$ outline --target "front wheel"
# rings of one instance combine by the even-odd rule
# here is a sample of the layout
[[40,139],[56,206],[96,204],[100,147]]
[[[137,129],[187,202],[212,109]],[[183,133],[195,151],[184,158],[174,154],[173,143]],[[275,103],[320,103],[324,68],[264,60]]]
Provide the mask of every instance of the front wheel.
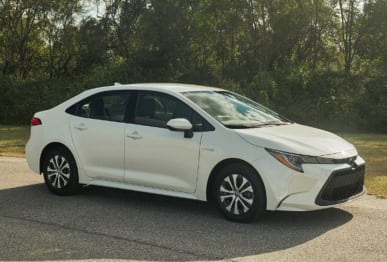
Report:
[[244,164],[234,163],[223,168],[218,174],[215,180],[214,189],[215,198],[218,208],[227,219],[236,222],[249,222],[257,219],[263,215],[266,209],[266,196],[263,184],[257,172],[252,168]]
[[78,172],[76,163],[72,155],[68,150],[62,148],[58,148],[49,152],[45,157],[43,163],[43,174],[45,182],[50,191],[58,195],[70,195],[76,193],[79,189],[78,176]]

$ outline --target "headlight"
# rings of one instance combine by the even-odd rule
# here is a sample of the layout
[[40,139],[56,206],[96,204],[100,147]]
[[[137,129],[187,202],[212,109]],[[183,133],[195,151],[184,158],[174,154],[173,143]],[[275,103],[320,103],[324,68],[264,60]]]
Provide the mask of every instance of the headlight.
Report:
[[328,164],[349,163],[347,164],[353,163],[353,162],[356,158],[356,156],[348,158],[342,159],[334,159],[315,156],[309,156],[296,154],[285,152],[275,150],[266,148],[267,151],[276,159],[284,165],[296,171],[303,173],[302,164]]

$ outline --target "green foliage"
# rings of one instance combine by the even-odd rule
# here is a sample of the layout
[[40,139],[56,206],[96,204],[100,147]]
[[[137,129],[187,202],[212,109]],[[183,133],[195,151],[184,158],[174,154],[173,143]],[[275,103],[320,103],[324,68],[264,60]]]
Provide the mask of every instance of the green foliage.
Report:
[[89,17],[83,9],[85,1],[75,0],[46,1],[42,0],[3,0],[0,4],[0,123],[27,123],[33,112],[48,108],[85,89],[114,83],[149,82],[183,82],[218,86],[242,93],[276,110],[295,121],[335,130],[357,130],[387,132],[387,15],[387,0],[381,0],[291,0],[287,1],[251,0],[204,0],[188,1],[166,0],[89,0],[103,7],[98,17]]

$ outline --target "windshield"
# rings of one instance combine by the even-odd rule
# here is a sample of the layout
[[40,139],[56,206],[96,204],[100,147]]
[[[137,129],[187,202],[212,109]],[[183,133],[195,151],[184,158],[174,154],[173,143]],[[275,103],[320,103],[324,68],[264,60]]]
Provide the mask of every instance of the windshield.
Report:
[[259,127],[267,125],[280,125],[290,123],[285,118],[261,105],[247,98],[237,94],[225,91],[194,91],[192,92],[184,92],[183,94],[192,101],[217,120],[227,127],[232,128],[250,128]]

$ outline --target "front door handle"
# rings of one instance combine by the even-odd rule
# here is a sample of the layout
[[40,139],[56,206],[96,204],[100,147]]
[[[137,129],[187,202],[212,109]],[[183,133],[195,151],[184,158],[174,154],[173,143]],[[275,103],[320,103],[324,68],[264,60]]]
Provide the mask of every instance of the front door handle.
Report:
[[127,133],[127,137],[134,139],[135,140],[140,139],[143,137],[136,131],[135,131],[131,133]]
[[81,131],[86,130],[89,128],[83,123],[79,123],[81,124],[74,125],[75,128]]

